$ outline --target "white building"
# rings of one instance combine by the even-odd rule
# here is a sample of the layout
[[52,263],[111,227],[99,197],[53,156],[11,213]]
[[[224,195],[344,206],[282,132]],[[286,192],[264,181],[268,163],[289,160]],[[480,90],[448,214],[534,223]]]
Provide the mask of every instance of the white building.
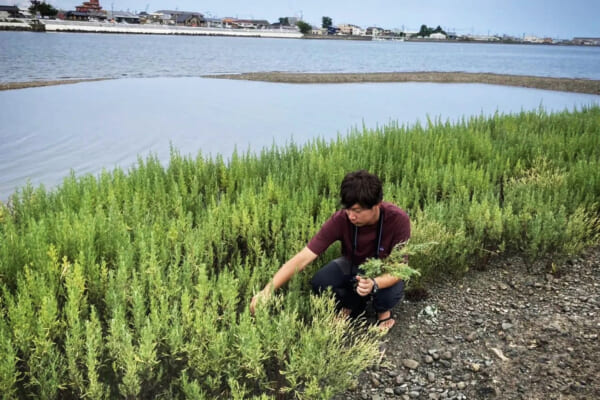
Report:
[[368,27],[366,30],[366,35],[373,36],[378,36],[383,34],[384,33],[384,29],[379,27]]
[[533,43],[543,43],[543,39],[532,35],[530,36],[525,36],[523,40],[524,42]]
[[365,31],[361,28],[355,25],[349,24],[342,24],[338,26],[340,34],[347,35],[351,35],[360,36],[365,35]]

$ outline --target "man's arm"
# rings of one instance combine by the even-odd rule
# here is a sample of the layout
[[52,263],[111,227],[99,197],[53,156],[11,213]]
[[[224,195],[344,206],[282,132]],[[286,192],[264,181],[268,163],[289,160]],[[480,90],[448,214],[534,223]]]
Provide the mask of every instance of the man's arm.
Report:
[[373,289],[374,283],[375,280],[380,290],[394,285],[400,281],[401,279],[388,274],[384,274],[373,279],[368,278],[364,278],[358,277],[357,292],[360,296],[366,296],[371,293]]
[[272,290],[274,291],[282,286],[290,280],[296,272],[302,271],[305,267],[317,258],[317,255],[307,247],[304,247],[303,249],[284,264],[280,268],[275,274],[269,283],[258,293],[251,299],[250,310],[253,315],[256,307],[256,306],[261,298],[266,299],[270,296]]
[[[399,213],[394,213],[395,217],[392,231],[394,232],[394,238],[391,243],[395,246],[396,244],[405,242],[411,237],[411,231],[410,220],[406,212],[398,208]],[[374,279],[379,289],[382,289],[390,287],[401,281],[401,279],[388,274],[384,274]],[[358,277],[357,293],[362,296],[366,296],[372,292],[374,285],[373,279],[362,279],[359,275]],[[406,255],[405,262],[408,262],[408,258]]]

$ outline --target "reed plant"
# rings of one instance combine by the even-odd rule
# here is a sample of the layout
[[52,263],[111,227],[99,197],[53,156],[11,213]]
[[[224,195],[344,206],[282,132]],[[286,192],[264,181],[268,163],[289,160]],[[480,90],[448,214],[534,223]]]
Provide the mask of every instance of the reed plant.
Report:
[[0,204],[0,388],[3,398],[257,398],[327,398],[346,389],[361,371],[378,360],[378,333],[335,317],[331,296],[311,297],[308,280],[318,266],[336,255],[339,245],[329,250],[252,317],[247,304],[284,261],[301,249],[338,206],[339,183],[346,172],[364,168],[382,177],[386,199],[405,209],[411,215],[414,244],[436,242],[431,251],[411,256],[409,264],[421,273],[410,282],[421,285],[438,274],[459,274],[488,260],[491,255],[519,251],[529,263],[544,257],[567,258],[598,242],[600,227],[600,107],[549,114],[541,110],[510,115],[479,116],[452,123],[437,120],[410,127],[391,124],[374,129],[356,130],[329,142],[318,138],[303,146],[293,144],[265,149],[258,154],[235,152],[230,159],[184,156],[172,148],[169,165],[162,165],[156,157],[141,158],[128,170],[105,171],[97,176],[67,176],[56,190],[26,186],[14,193],[7,204]]

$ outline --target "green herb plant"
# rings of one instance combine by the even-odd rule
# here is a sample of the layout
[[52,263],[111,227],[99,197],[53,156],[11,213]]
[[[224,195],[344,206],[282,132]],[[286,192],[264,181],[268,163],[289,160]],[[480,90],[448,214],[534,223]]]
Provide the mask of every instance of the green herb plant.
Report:
[[336,209],[339,184],[346,172],[365,168],[382,178],[386,200],[399,205],[411,215],[412,238],[384,260],[369,260],[363,267],[366,277],[388,273],[421,285],[439,275],[462,274],[470,268],[486,263],[491,254],[521,254],[529,264],[544,257],[556,262],[600,243],[600,106],[554,113],[539,111],[465,118],[455,123],[428,120],[426,125],[403,126],[393,123],[373,129],[354,130],[334,141],[316,139],[304,145],[266,148],[260,154],[235,152],[230,158],[181,155],[174,148],[166,166],[152,155],[126,170],[103,171],[98,176],[69,174],[57,188],[24,186],[0,204],[0,399],[125,398],[329,399],[349,388],[360,373],[379,359],[379,334],[338,321],[331,296],[308,296],[310,275],[325,261],[338,255],[337,244],[275,295],[270,305],[250,315],[248,302],[286,260],[302,248]]
[[364,278],[374,278],[386,274],[407,281],[414,277],[422,275],[418,269],[412,268],[408,265],[408,260],[409,256],[426,254],[437,242],[416,243],[408,241],[397,244],[388,257],[384,259],[374,258],[370,258],[360,266],[360,275]]

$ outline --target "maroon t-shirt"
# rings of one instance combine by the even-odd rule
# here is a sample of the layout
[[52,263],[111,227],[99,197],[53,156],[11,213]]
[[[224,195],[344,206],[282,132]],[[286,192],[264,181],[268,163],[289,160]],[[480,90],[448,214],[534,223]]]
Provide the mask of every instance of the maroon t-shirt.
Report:
[[[354,226],[350,221],[344,209],[336,212],[325,223],[318,232],[309,242],[307,246],[311,251],[318,255],[322,254],[331,244],[338,240],[342,241],[342,254],[350,260],[352,253],[352,241]],[[405,211],[390,203],[382,202],[381,207],[384,212],[381,242],[379,257],[386,258],[396,244],[407,241],[410,237],[410,220]],[[377,223],[369,226],[358,227],[357,246],[355,253],[354,263],[360,265],[367,259],[375,256],[377,233]]]

